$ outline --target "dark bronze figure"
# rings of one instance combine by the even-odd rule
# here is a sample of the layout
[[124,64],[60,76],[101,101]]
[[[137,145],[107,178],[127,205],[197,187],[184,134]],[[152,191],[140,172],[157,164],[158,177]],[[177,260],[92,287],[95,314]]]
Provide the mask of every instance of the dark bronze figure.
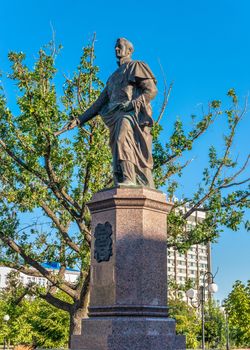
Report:
[[106,86],[96,101],[77,119],[69,123],[67,129],[71,129],[78,125],[82,125],[97,115],[101,115],[110,132],[110,146],[112,151],[114,179],[116,185],[122,184],[127,185],[142,185],[154,188],[154,184],[152,174],[153,161],[152,156],[152,143],[151,128],[153,124],[152,113],[150,102],[155,96],[157,92],[156,85],[156,79],[148,66],[144,62],[132,60],[133,46],[129,41],[124,38],[119,38],[116,43],[115,50],[119,68],[109,77]]

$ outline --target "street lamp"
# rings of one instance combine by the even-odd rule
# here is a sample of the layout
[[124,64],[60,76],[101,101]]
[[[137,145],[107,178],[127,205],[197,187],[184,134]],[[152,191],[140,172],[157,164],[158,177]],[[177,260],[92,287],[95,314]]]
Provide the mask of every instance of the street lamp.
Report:
[[[4,314],[3,321],[6,322],[7,325],[8,320],[9,322],[10,317],[7,313],[5,316]],[[6,338],[4,335],[4,350],[6,350]]]
[[226,327],[226,350],[230,350],[229,335],[229,330],[228,317],[228,313],[225,307],[224,306],[220,306],[222,307],[220,308],[223,313],[225,317]]
[[214,276],[211,272],[207,271],[203,276],[202,284],[199,288],[199,299],[198,297],[196,301],[194,301],[195,291],[194,289],[190,289],[186,292],[186,296],[190,299],[191,299],[191,305],[196,308],[197,308],[201,307],[202,325],[202,350],[205,350],[205,330],[204,325],[205,327],[204,307],[205,301],[205,290],[207,286],[210,293],[215,293],[218,291],[218,287],[216,283],[214,283]]

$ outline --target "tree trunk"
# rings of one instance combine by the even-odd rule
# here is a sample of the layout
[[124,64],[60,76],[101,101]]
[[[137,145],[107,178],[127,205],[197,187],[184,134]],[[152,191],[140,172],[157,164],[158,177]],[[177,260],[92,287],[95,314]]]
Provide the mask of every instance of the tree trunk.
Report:
[[85,316],[86,312],[87,311],[83,309],[85,308],[79,308],[76,310],[75,311],[73,307],[72,309],[73,309],[71,313],[70,311],[70,325],[69,340],[69,344],[68,345],[70,349],[71,345],[71,341],[72,335],[80,335],[81,333],[81,321],[84,316]]
[[69,341],[68,346],[69,344],[69,350],[71,346],[71,339],[73,335],[80,335],[82,331],[81,327],[82,321],[81,323],[82,318],[86,318],[88,313],[89,293],[89,287],[88,290],[84,298],[83,304],[80,306],[78,302],[72,305],[72,307],[70,311],[70,324]]

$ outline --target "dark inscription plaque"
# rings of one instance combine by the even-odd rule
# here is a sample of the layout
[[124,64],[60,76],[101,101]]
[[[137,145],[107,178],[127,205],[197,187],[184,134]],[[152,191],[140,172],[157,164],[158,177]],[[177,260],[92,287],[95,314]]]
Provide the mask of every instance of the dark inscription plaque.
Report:
[[111,239],[112,233],[112,227],[110,223],[109,222],[105,222],[105,224],[98,224],[95,229],[94,238],[95,236],[94,253],[94,257],[97,261],[99,263],[103,261],[109,261],[109,260],[112,255],[112,237]]

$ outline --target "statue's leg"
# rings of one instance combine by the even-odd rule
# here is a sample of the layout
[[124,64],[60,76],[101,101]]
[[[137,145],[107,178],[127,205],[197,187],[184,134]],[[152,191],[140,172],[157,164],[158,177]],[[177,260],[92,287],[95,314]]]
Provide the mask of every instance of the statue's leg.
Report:
[[150,168],[142,167],[139,170],[138,167],[135,167],[136,176],[136,180],[137,184],[151,188],[155,188],[154,182],[152,174],[152,170]]
[[123,175],[121,165],[119,161],[118,160],[115,166],[113,164],[113,173],[114,185],[117,186],[121,183],[123,182]]
[[119,178],[118,173],[115,173],[114,171],[113,176],[114,186],[118,186],[119,184]]
[[127,185],[136,185],[136,178],[135,167],[133,162],[135,158],[134,148],[136,147],[135,142],[134,133],[131,121],[124,114],[119,121],[119,127],[117,127],[115,141],[116,142],[113,146],[114,151],[113,154],[113,161],[115,161],[119,169],[118,173],[121,172],[121,180],[119,177],[119,183]]
[[143,172],[144,175],[147,181],[147,187],[153,188],[153,189],[155,188],[154,181],[152,173],[152,170],[148,168],[142,168]]
[[122,172],[122,182],[123,184],[132,185],[136,185],[136,177],[134,164],[129,161],[123,161],[125,160],[121,161],[120,160],[120,164]]

